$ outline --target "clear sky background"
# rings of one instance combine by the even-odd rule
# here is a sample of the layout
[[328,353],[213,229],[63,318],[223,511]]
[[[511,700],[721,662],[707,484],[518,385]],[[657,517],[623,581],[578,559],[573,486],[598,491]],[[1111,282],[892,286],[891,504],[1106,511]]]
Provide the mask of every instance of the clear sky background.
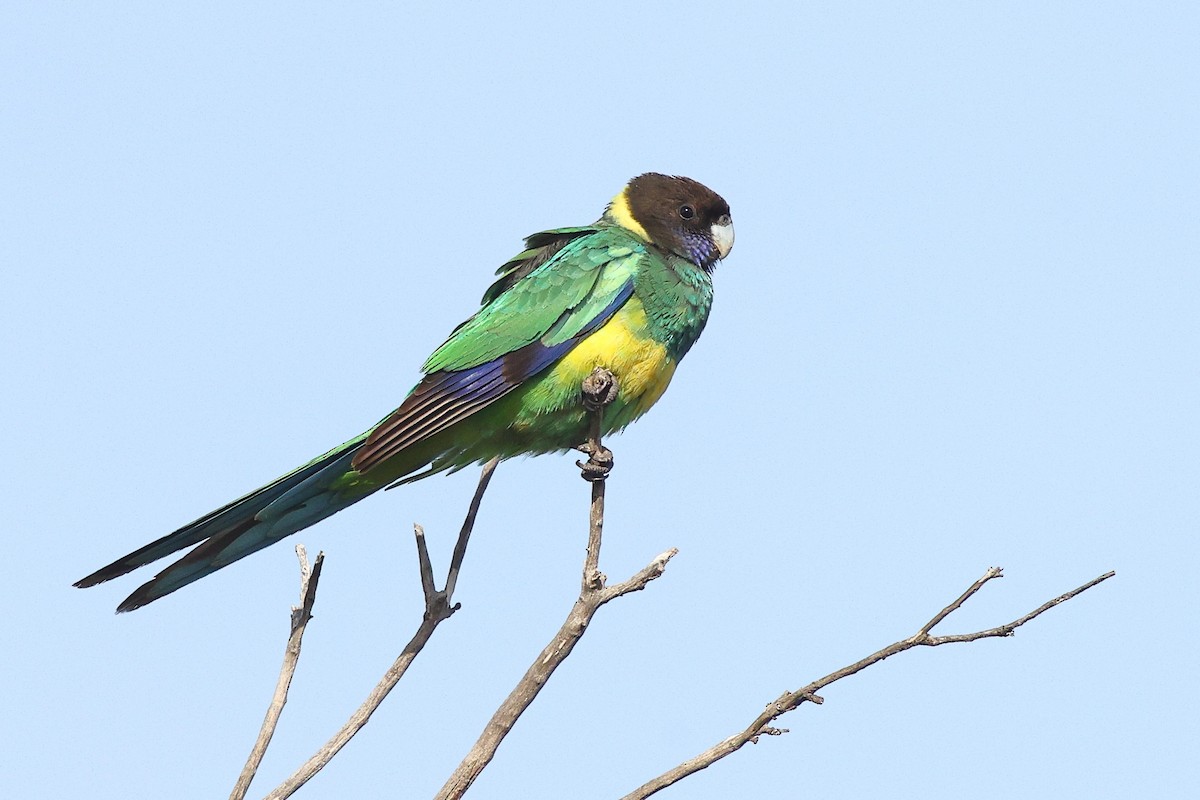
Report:
[[[532,231],[592,221],[629,177],[650,170],[694,176],[731,202],[738,245],[718,270],[714,316],[658,408],[617,440],[602,568],[620,580],[672,545],[682,551],[661,581],[607,607],[469,795],[478,798],[615,797],[743,727],[773,698],[911,633],[993,564],[1007,572],[939,630],[958,633],[1003,623],[1112,568],[1118,576],[1005,639],[907,653],[839,684],[780,723],[789,729],[668,790],[663,797],[1195,797],[1198,790],[1198,646],[1200,186],[1199,17],[1195,3],[637,3],[440,6],[10,2],[0,10],[0,338],[5,629],[0,667],[0,794],[12,798],[225,797],[253,740],[275,681],[297,585],[294,542],[328,553],[319,599],[287,710],[252,795],[261,796],[313,752],[359,703],[414,631],[422,612],[410,523],[425,524],[441,572],[475,480],[474,470],[381,495],[140,612],[114,617],[112,608],[151,571],[82,592],[70,582],[362,431],[400,403],[426,355],[475,307],[493,272]],[[361,735],[302,792],[305,798],[430,797],[571,607],[583,556],[588,492],[569,456],[504,463],[485,502],[456,598],[463,603]]]

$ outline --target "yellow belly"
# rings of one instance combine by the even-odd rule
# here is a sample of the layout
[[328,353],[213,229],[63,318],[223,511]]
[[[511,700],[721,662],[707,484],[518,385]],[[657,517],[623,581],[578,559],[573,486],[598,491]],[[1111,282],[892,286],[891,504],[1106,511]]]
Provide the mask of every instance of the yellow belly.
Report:
[[637,297],[631,299],[608,322],[577,345],[531,387],[530,406],[546,410],[578,407],[581,382],[597,367],[606,368],[616,376],[619,386],[618,399],[606,414],[606,422],[610,420],[614,427],[623,427],[646,412],[664,393],[677,366],[663,345],[649,337],[645,311]]
[[581,383],[598,366],[612,371],[619,383],[618,398],[604,410],[603,435],[620,430],[645,413],[664,394],[677,365],[664,346],[648,336],[646,313],[635,296],[605,324],[578,344],[554,366],[532,379],[467,422],[453,427],[428,442],[434,469],[457,467],[493,457],[560,451],[574,447],[585,441],[590,421],[581,401]]

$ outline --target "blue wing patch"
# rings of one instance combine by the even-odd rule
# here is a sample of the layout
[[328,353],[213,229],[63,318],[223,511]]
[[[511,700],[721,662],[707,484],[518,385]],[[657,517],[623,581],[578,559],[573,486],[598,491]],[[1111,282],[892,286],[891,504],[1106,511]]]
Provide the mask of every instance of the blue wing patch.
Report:
[[616,294],[611,302],[573,337],[550,345],[538,340],[486,363],[458,371],[439,371],[427,375],[410,394],[398,409],[374,428],[352,462],[352,467],[362,474],[415,443],[437,434],[494,402],[555,363],[582,340],[602,326],[633,295],[633,281],[629,280]]

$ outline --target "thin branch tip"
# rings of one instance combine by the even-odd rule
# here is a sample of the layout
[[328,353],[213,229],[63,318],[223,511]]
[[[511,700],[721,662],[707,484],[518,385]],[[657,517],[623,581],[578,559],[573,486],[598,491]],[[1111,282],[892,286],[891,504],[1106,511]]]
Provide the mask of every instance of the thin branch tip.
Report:
[[809,684],[796,692],[787,692],[768,704],[749,726],[739,733],[725,739],[707,750],[652,779],[625,796],[622,800],[642,800],[736,752],[748,743],[756,743],[762,735],[775,735],[771,722],[807,702],[819,705],[825,702],[816,692],[824,687],[857,673],[892,656],[917,647],[974,641],[985,638],[1013,636],[1015,630],[1047,610],[1114,576],[1116,571],[1110,571],[1067,593],[1051,600],[1017,620],[994,628],[969,634],[942,636],[931,636],[928,631],[956,610],[988,581],[1004,576],[1001,567],[991,567],[960,596],[936,615],[914,635],[893,643],[858,661],[843,667]]
[[[499,460],[498,456],[485,465],[457,541],[448,574],[445,589],[437,589],[424,529],[420,523],[413,523],[413,532],[418,554],[418,562],[425,605],[422,621],[408,643],[367,697],[341,728],[312,756],[267,796],[267,800],[282,800],[291,796],[327,764],[361,729],[404,675],[408,668],[430,639],[439,624],[460,609],[460,604],[451,602],[455,581],[462,564],[468,540],[476,518],[484,492]],[[314,588],[323,558],[323,552],[318,557],[313,569],[312,584]]]
[[300,605],[290,607],[290,630],[276,686],[256,740],[230,794],[230,800],[243,800],[247,793],[276,730],[287,699],[289,689],[299,661],[303,637],[307,624],[314,618],[312,613],[324,559],[324,551],[319,551],[314,562],[309,563],[305,546],[297,543],[295,550],[299,563],[301,579],[301,592]]
[[770,726],[764,726],[748,740],[752,744],[757,744],[761,736],[779,736],[790,732],[790,729],[782,728],[777,728]]
[[307,556],[306,546],[302,543],[298,543],[294,549],[300,564],[302,582],[307,577],[310,568]]

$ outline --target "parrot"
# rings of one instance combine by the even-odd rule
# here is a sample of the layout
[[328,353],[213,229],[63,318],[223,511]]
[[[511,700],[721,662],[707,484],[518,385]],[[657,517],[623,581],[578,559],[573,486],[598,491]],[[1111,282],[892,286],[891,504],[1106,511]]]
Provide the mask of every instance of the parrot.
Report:
[[663,395],[678,365],[704,329],[713,302],[713,269],[732,250],[734,233],[729,204],[711,189],[687,177],[645,172],[629,181],[594,224],[541,231],[525,238],[525,249],[499,268],[476,313],[457,327],[423,364],[423,376],[398,407],[369,430],[279,478],[112,562],[73,584],[83,589],[108,581],[189,547],[193,548],[135,591],[118,606],[118,613],[135,610],[328,517],[383,488],[491,460],[575,450],[589,437],[589,413],[580,401],[581,382],[598,366],[616,377],[616,396],[603,411],[601,435],[617,433],[641,416]]

